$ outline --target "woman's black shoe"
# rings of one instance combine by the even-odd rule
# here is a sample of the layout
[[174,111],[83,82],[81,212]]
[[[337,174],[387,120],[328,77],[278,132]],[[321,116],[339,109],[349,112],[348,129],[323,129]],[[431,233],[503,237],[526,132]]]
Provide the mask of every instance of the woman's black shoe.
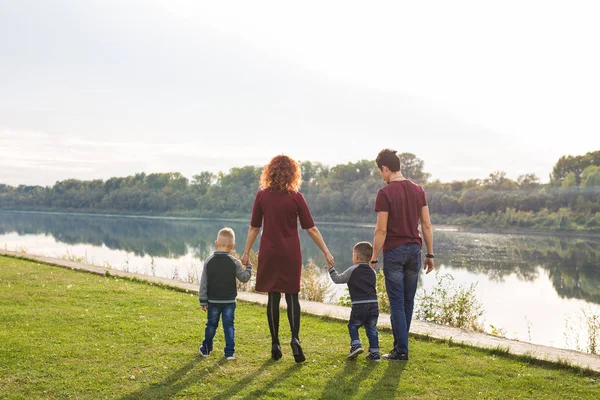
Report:
[[280,345],[278,344],[272,344],[272,348],[271,351],[272,355],[272,359],[276,361],[282,358],[282,354]]
[[296,338],[292,338],[291,345],[295,361],[295,362],[300,363],[305,361],[305,357],[301,347],[298,339]]

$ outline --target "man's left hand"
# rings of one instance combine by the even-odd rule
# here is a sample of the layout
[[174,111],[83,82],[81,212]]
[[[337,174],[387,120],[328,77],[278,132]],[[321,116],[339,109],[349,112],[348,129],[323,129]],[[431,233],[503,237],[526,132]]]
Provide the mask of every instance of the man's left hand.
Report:
[[425,258],[425,260],[423,266],[424,271],[425,269],[426,274],[430,273],[433,269],[434,271],[434,259],[432,258]]

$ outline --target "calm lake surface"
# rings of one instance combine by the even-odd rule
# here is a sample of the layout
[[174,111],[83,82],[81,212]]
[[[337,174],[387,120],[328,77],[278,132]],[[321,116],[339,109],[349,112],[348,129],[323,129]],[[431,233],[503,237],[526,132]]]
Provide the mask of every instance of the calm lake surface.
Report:
[[[486,330],[490,331],[490,325],[504,330],[507,337],[557,347],[586,349],[587,329],[583,312],[600,314],[600,238],[569,237],[519,234],[515,235],[436,231],[434,237],[437,273],[453,275],[455,285],[477,283],[476,294],[483,305]],[[86,262],[134,272],[195,282],[201,271],[203,260],[213,252],[216,233],[224,226],[231,226],[236,232],[237,249],[242,251],[246,238],[248,222],[151,219],[147,218],[94,216],[42,213],[0,212],[0,248],[62,258],[81,258]],[[372,227],[317,224],[336,260],[336,267],[340,272],[351,265],[351,250],[354,243],[365,240],[372,241]],[[306,233],[301,232],[301,243],[304,262],[311,260],[323,268],[323,278],[327,279],[323,257]],[[436,284],[436,275],[432,273],[420,277],[420,289],[428,289]],[[343,293],[345,285],[331,285],[330,297],[333,302]]]

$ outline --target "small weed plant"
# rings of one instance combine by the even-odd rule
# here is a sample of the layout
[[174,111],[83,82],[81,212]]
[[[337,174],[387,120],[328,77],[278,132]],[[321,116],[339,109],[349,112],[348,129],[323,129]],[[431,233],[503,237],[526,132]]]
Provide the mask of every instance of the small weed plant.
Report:
[[431,322],[479,331],[484,331],[481,320],[484,312],[480,301],[475,294],[476,284],[472,284],[468,285],[464,284],[457,285],[453,283],[454,279],[450,274],[436,275],[436,283],[434,287],[429,290],[422,289],[417,298],[415,314],[415,318],[425,321]]

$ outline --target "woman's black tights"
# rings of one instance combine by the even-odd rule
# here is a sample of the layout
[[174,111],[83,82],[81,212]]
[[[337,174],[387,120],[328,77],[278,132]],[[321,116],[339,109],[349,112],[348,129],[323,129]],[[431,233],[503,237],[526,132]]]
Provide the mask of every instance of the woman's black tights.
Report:
[[[279,306],[281,297],[281,293],[271,292],[268,295],[267,314],[270,331],[272,339],[272,344],[279,344]],[[299,340],[300,318],[300,306],[298,296],[298,294],[285,294],[285,297],[287,305],[287,312],[292,338],[295,338]]]

